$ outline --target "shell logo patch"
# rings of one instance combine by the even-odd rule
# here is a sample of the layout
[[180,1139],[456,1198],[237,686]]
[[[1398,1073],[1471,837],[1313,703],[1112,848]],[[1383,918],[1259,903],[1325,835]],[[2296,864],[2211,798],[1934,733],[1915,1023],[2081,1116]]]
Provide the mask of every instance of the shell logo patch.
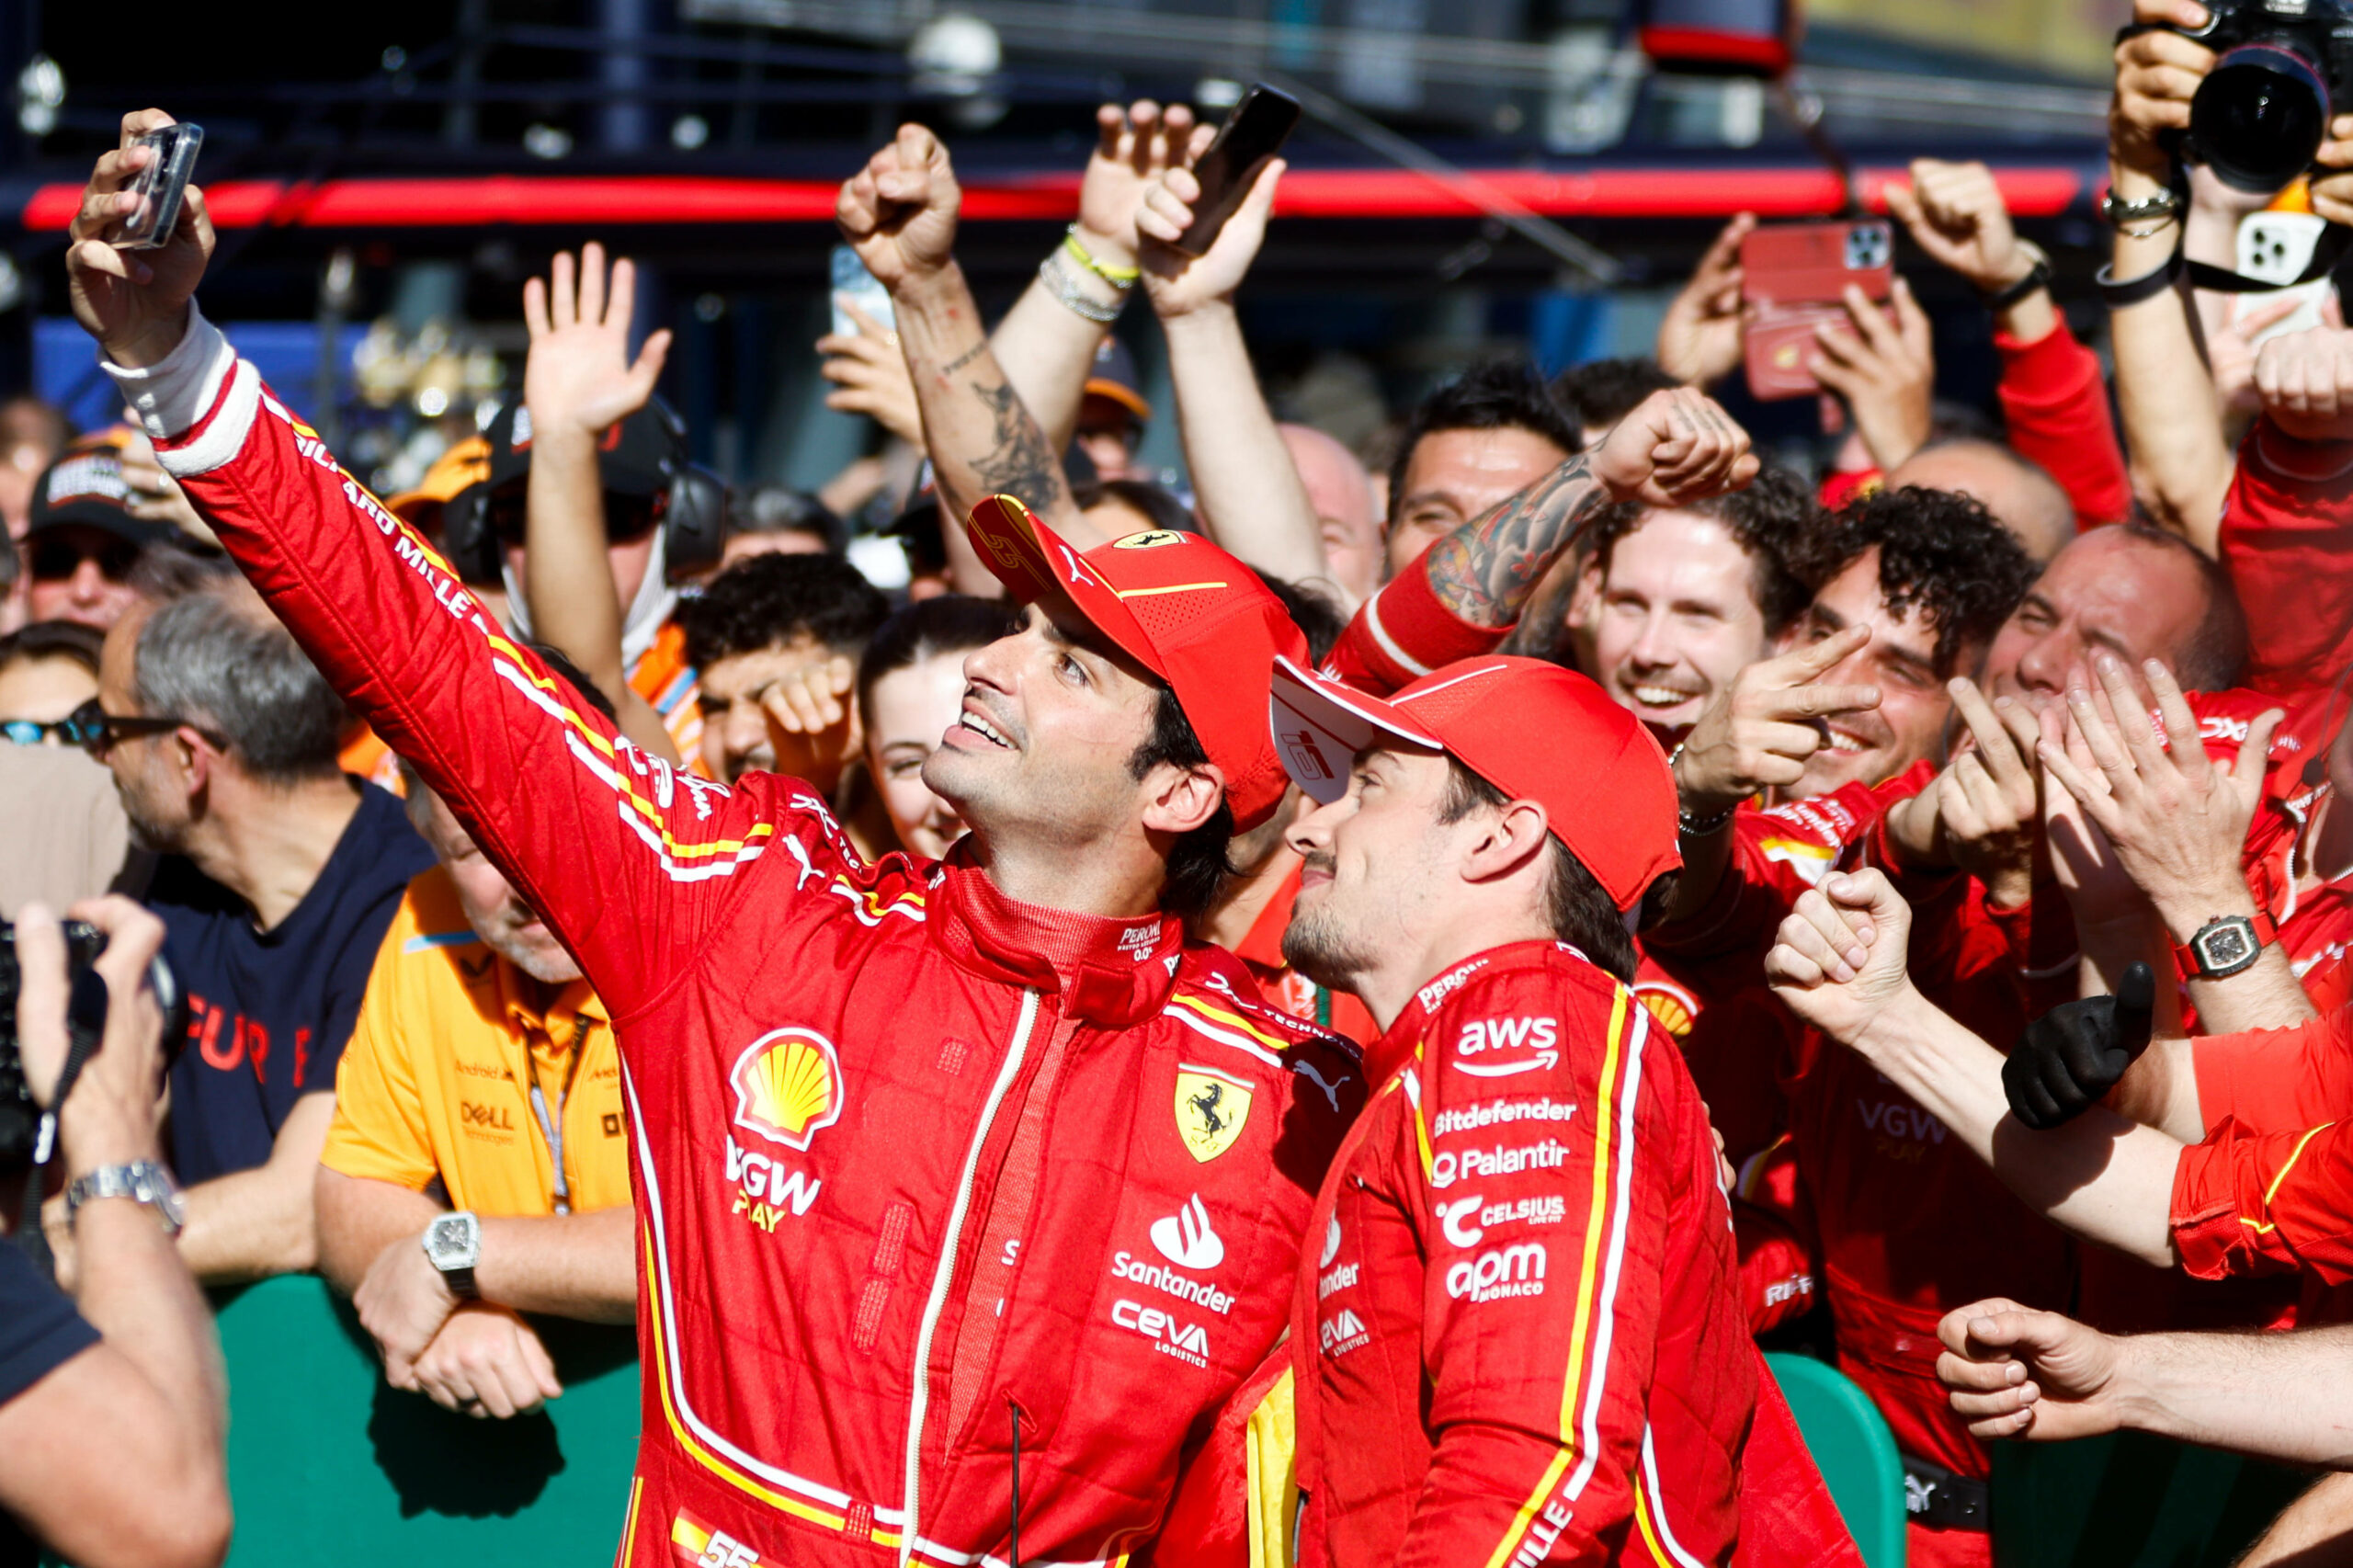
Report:
[[1694,1024],[1698,1008],[1695,999],[1677,986],[1657,981],[1644,981],[1633,987],[1636,996],[1649,1010],[1657,1023],[1672,1037],[1680,1040],[1688,1034]]
[[1181,1066],[1176,1075],[1174,1102],[1176,1128],[1187,1148],[1196,1161],[1205,1163],[1225,1153],[1239,1138],[1248,1119],[1253,1098],[1252,1087],[1239,1079],[1199,1066]]
[[1182,543],[1187,536],[1179,532],[1165,529],[1153,529],[1129,535],[1115,541],[1114,548],[1125,550],[1142,550]]
[[773,1142],[805,1153],[816,1133],[838,1120],[846,1096],[834,1044],[813,1030],[786,1027],[761,1037],[741,1052],[729,1076],[736,1096],[735,1124]]

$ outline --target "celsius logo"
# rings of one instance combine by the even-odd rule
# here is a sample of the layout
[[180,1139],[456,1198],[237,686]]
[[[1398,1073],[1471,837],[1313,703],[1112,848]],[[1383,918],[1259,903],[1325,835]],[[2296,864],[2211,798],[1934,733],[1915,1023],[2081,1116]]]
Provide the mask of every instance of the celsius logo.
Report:
[[1318,1268],[1328,1267],[1336,1256],[1342,1242],[1342,1234],[1339,1222],[1336,1214],[1329,1219]]
[[1197,1193],[1193,1195],[1176,1215],[1162,1218],[1152,1224],[1149,1234],[1156,1249],[1172,1263],[1188,1269],[1209,1271],[1223,1262],[1224,1244],[1211,1227],[1206,1209]]

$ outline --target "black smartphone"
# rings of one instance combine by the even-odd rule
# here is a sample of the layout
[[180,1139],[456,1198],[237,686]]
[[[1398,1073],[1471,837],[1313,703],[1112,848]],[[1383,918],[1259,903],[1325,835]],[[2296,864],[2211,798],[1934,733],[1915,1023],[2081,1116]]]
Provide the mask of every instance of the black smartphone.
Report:
[[167,244],[174,231],[205,134],[197,124],[172,124],[142,135],[137,144],[152,148],[154,155],[127,187],[141,198],[141,206],[122,218],[113,244],[118,249],[156,249]]
[[1199,256],[1211,248],[1228,220],[1250,190],[1266,163],[1279,152],[1301,118],[1301,106],[1293,97],[1263,85],[1254,85],[1232,111],[1192,171],[1200,183],[1200,196],[1194,204],[1195,220],[1174,244],[1188,255]]

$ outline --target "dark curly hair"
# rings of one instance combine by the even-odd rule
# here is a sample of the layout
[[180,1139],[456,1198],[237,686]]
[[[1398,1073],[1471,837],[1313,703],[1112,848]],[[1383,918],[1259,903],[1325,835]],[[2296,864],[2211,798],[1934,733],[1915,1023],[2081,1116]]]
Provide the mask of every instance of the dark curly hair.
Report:
[[1449,431],[1520,428],[1552,440],[1567,454],[1582,449],[1584,437],[1579,422],[1556,402],[1533,367],[1521,359],[1499,358],[1479,362],[1429,393],[1413,410],[1392,460],[1390,476],[1390,512],[1392,522],[1404,494],[1406,474],[1416,445],[1426,437]]
[[1817,591],[1872,548],[1880,550],[1879,582],[1888,608],[1899,613],[1917,608],[1936,628],[1934,660],[1938,679],[1949,677],[1964,650],[1981,648],[1991,640],[2038,574],[2038,569],[2016,537],[1974,499],[1953,492],[1909,486],[1881,490],[1850,503],[1819,530],[1800,572]]
[[[1811,600],[1814,583],[1805,571],[1817,538],[1830,522],[1811,486],[1788,470],[1766,468],[1743,490],[1676,508],[1722,522],[1752,562],[1752,596],[1763,616],[1767,633],[1775,635],[1798,618]],[[1617,543],[1631,533],[1652,508],[1631,502],[1610,506],[1597,514],[1587,535],[1595,563],[1607,575]]]
[[1550,384],[1551,396],[1580,423],[1588,437],[1614,426],[1654,392],[1677,388],[1681,383],[1651,358],[1636,357],[1597,359],[1564,370]]
[[681,600],[676,615],[685,632],[688,661],[699,669],[729,656],[767,650],[806,636],[838,653],[858,654],[888,615],[889,606],[885,597],[846,561],[828,555],[765,552],[745,558],[720,574],[701,595]]

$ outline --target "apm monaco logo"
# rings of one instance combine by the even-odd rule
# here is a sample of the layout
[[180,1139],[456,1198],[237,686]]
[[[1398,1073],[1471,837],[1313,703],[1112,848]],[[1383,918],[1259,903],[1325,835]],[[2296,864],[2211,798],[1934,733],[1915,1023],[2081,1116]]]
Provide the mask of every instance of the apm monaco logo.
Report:
[[839,1119],[845,1098],[844,1084],[834,1044],[813,1030],[788,1027],[764,1035],[741,1052],[729,1076],[736,1096],[735,1124],[775,1142],[805,1153],[816,1133]]

